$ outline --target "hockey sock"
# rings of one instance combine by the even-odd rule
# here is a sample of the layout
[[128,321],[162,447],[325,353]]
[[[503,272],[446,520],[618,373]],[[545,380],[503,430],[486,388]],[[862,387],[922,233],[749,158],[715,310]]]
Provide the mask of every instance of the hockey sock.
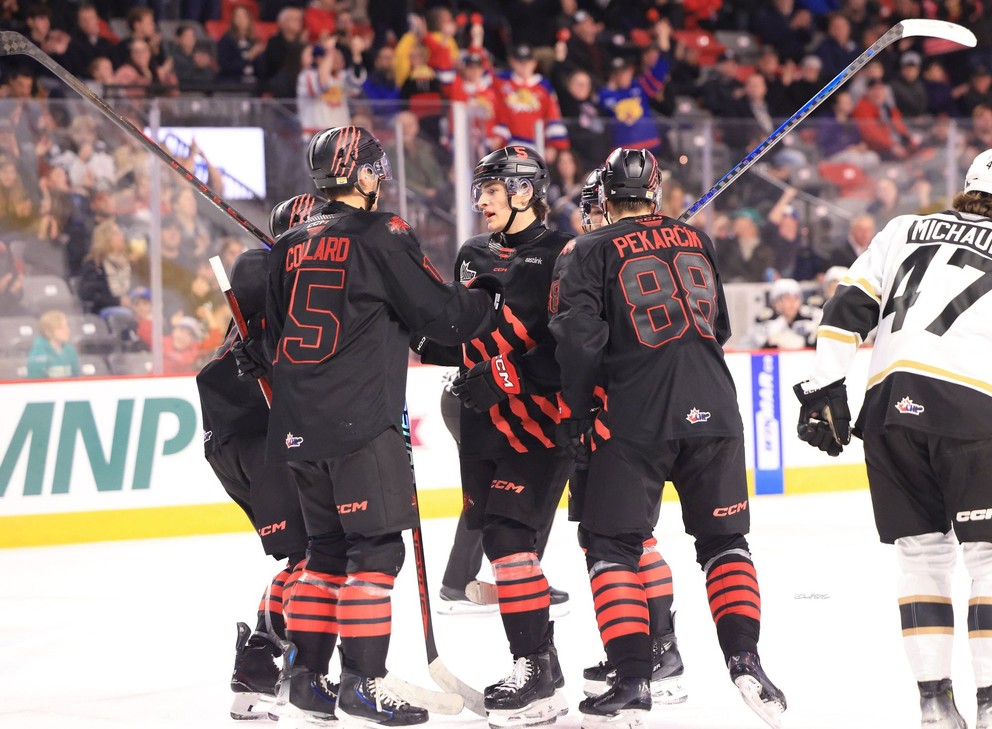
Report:
[[650,678],[652,669],[651,644],[649,633],[649,610],[644,588],[637,574],[631,567],[612,562],[598,561],[590,569],[591,586],[598,626],[608,659],[616,667],[618,677]]
[[497,589],[500,613],[511,651],[515,658],[547,651],[550,643],[548,626],[549,622],[550,589],[535,552],[520,552],[497,559],[492,562]]
[[263,594],[258,610],[256,633],[262,633],[281,640],[285,638],[285,621],[283,615],[283,603],[285,587],[292,573],[289,564],[275,576]]
[[329,663],[338,635],[338,612],[339,592],[345,580],[344,575],[327,574],[304,569],[288,591],[284,590],[284,610],[287,638],[295,644],[298,650],[296,664],[305,666],[322,674],[327,672]]
[[652,537],[644,542],[643,552],[638,565],[637,577],[644,588],[650,621],[650,635],[662,637],[674,632],[671,611],[673,604],[673,583],[671,569],[656,547],[657,541]]
[[899,581],[899,607],[905,648],[912,672],[917,682],[938,680],[950,677],[954,622],[951,594],[951,579],[956,557],[956,543],[950,532],[946,534],[930,533],[897,539],[895,543],[901,575]]
[[969,641],[976,684],[980,688],[992,685],[992,542],[968,542],[963,545],[964,561],[967,567],[972,583],[968,614]]
[[356,572],[348,575],[340,594],[339,613],[343,658],[343,667],[358,675],[368,677],[383,677],[387,674],[385,665],[391,631],[391,604],[390,595],[395,580],[394,576],[379,572]]
[[733,549],[718,555],[707,563],[705,568],[707,594],[711,612],[716,628],[719,642],[726,662],[735,653],[746,651],[756,653],[760,627],[761,606],[760,591],[754,566],[747,551],[742,549]]

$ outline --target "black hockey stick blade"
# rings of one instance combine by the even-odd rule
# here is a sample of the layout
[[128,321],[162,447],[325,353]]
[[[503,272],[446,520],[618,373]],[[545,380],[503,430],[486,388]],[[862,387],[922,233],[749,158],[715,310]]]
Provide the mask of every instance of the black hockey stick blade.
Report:
[[92,103],[105,116],[129,136],[140,143],[183,177],[200,195],[268,248],[272,246],[271,238],[225,201],[209,187],[201,182],[166,151],[110,106],[87,86],[24,36],[14,31],[0,31],[0,56],[24,55],[34,59],[81,96]]

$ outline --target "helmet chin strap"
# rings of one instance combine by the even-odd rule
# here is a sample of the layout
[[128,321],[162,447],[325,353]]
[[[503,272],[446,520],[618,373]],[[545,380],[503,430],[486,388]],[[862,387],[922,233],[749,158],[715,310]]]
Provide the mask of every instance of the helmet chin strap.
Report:
[[365,210],[370,212],[378,197],[379,191],[381,184],[381,180],[377,178],[375,189],[370,192],[365,192],[356,181],[355,188],[356,192],[366,199],[366,203]]

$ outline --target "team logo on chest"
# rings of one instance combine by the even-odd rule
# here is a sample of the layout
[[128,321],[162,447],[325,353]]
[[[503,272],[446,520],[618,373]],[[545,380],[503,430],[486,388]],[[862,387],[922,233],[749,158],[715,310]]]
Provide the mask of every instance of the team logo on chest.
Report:
[[705,423],[712,417],[710,412],[701,411],[694,407],[690,411],[685,418],[690,424]]
[[459,279],[461,283],[465,283],[476,277],[477,272],[470,267],[469,261],[462,261],[459,272]]
[[895,408],[902,414],[908,414],[917,416],[924,412],[925,408],[923,405],[915,403],[907,396],[895,404]]

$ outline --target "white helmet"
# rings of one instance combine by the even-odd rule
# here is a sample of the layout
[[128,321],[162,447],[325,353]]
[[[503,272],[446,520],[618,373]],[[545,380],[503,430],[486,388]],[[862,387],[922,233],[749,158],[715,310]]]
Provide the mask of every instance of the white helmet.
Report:
[[966,174],[965,179],[964,192],[979,191],[992,194],[992,149],[988,149],[975,157]]

